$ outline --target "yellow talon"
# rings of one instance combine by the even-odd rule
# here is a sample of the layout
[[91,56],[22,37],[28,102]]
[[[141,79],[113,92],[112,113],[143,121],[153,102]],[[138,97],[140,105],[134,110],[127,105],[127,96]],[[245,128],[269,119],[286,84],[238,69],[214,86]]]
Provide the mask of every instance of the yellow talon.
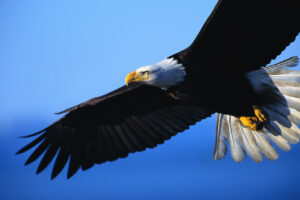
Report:
[[260,107],[254,106],[253,107],[255,116],[259,119],[260,122],[264,123],[264,122],[268,121],[268,118],[267,117],[262,110],[263,109],[258,108]]

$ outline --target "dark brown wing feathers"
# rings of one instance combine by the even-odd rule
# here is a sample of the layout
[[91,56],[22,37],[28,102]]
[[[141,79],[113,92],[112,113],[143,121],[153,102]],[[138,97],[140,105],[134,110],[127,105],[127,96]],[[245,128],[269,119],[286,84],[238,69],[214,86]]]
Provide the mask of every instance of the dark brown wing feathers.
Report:
[[217,4],[194,41],[189,47],[176,55],[180,58],[192,72],[199,72],[199,68],[205,71],[222,70],[245,72],[258,69],[263,66],[267,65],[271,60],[276,58],[290,43],[294,41],[300,30],[300,4],[299,0],[242,0],[219,0]]
[[[96,98],[69,109],[64,117],[41,132],[37,132],[40,136],[16,153],[21,153],[36,146],[36,148],[26,162],[26,164],[32,163],[44,153],[38,168],[37,173],[39,173],[45,169],[54,158],[57,155],[52,172],[51,178],[55,178],[61,171],[69,159],[68,179],[77,172],[80,167],[83,171],[95,165],[108,161],[113,161],[119,158],[127,157],[128,153],[139,151],[154,147],[187,128],[192,124],[208,116],[212,113],[205,110],[201,110],[198,106],[183,104],[169,96],[167,92],[154,87],[138,84],[133,85],[122,87],[116,91],[102,97]],[[189,115],[193,113],[193,117]]]

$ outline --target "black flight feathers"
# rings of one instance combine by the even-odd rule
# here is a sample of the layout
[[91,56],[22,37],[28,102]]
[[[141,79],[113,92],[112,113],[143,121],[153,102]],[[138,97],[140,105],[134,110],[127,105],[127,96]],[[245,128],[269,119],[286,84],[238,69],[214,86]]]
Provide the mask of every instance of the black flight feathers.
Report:
[[38,135],[37,138],[17,152],[17,154],[22,153],[36,146],[36,148],[25,163],[26,165],[31,163],[39,158],[43,154],[42,158],[38,167],[37,174],[45,169],[56,156],[52,173],[51,178],[55,177],[59,174],[69,160],[68,172],[67,177],[69,178],[76,173],[79,168],[85,170],[93,166],[93,165],[126,157],[130,153],[143,150],[154,147],[187,128],[198,121],[212,114],[196,105],[183,105],[179,102],[168,95],[166,91],[154,87],[138,84],[131,85],[122,87],[115,91],[101,97],[96,98],[66,110],[67,114],[62,118],[47,128],[27,137]]

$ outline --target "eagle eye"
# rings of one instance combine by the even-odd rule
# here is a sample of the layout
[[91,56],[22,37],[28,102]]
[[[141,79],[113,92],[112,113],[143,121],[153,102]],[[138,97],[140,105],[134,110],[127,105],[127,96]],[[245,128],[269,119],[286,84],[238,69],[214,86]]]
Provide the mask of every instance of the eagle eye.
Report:
[[147,76],[151,74],[151,72],[149,71],[144,71],[140,73],[142,74],[140,75]]

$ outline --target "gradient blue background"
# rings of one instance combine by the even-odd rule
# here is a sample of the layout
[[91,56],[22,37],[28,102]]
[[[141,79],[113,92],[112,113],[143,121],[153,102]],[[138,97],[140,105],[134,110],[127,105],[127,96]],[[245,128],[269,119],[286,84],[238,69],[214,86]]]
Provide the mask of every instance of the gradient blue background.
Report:
[[[280,158],[274,162],[265,160],[261,163],[255,163],[248,158],[242,163],[236,163],[228,156],[220,161],[213,161],[212,156],[215,133],[215,116],[205,120],[154,149],[132,155],[125,159],[96,166],[85,172],[80,171],[70,180],[66,180],[66,169],[54,181],[50,181],[51,166],[38,176],[35,175],[37,162],[24,168],[23,164],[31,152],[16,157],[14,153],[29,141],[16,137],[38,131],[56,120],[60,117],[52,114],[88,99],[108,92],[124,84],[124,80],[127,73],[143,65],[154,63],[188,46],[195,37],[214,6],[216,1],[124,1],[59,1],[27,1],[0,0],[0,7],[0,128],[0,200],[15,199],[94,199],[222,199],[300,199],[300,145],[295,145],[289,153],[280,151]],[[300,54],[300,36],[274,61],[279,61]]]

